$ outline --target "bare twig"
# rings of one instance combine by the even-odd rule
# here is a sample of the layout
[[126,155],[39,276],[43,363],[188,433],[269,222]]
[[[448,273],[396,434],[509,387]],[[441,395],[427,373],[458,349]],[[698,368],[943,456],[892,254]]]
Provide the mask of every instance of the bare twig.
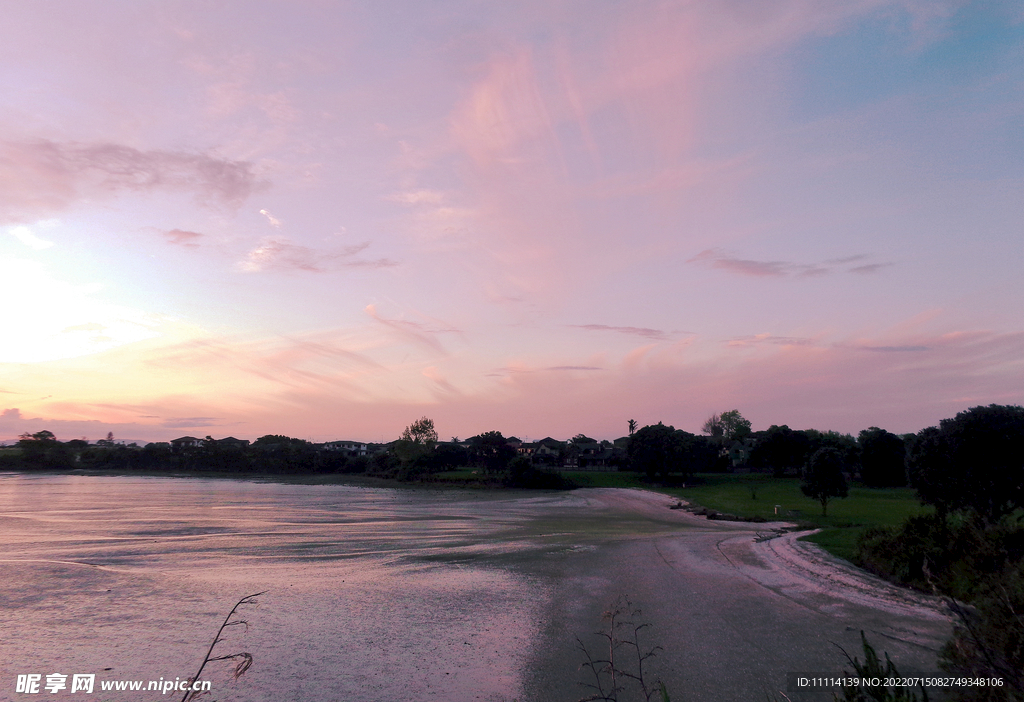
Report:
[[[221,635],[228,626],[243,626],[248,631],[248,622],[244,620],[231,620],[241,606],[256,603],[256,598],[267,593],[264,591],[241,598],[231,610],[218,630],[196,674],[190,679],[193,683],[198,680],[207,663],[212,661],[240,659],[234,670],[234,680],[246,672],[253,662],[252,654],[245,652],[212,657],[215,646],[222,641]],[[201,692],[188,690],[180,702],[186,702],[196,699]]]
[[[590,669],[596,684],[580,683],[595,692],[579,702],[618,702],[620,693],[625,692],[627,680],[632,680],[640,687],[644,701],[649,702],[657,694],[665,701],[668,697],[664,684],[658,679],[651,683],[645,674],[644,663],[663,649],[657,645],[645,651],[640,642],[640,632],[651,624],[633,621],[643,614],[626,596],[620,596],[609,610],[603,613],[602,619],[608,623],[608,630],[594,633],[608,642],[608,659],[594,659],[583,642],[577,637],[578,646],[586,658],[580,669]],[[615,652],[623,646],[631,647],[636,660],[635,671],[628,668],[628,659],[632,659],[632,655],[617,661]],[[629,626],[629,633],[623,637],[618,631]]]

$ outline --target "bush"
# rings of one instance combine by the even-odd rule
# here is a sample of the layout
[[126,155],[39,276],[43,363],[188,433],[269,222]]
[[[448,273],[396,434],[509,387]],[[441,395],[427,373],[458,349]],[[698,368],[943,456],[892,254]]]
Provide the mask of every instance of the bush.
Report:
[[970,677],[1002,677],[1004,686],[958,688],[957,699],[967,702],[992,702],[1024,699],[1024,562],[1017,562],[986,581],[979,589],[973,609],[954,603],[954,608],[960,616],[960,623],[956,626],[953,637],[945,646],[940,655],[940,666],[951,675]]
[[1002,570],[1009,563],[1021,560],[1024,555],[1024,528],[1011,517],[1007,517],[996,526],[987,528],[982,518],[971,512],[958,512],[947,516],[929,515],[912,517],[899,527],[871,527],[858,540],[856,561],[860,566],[896,582],[927,591],[935,589],[944,594],[961,599],[972,599],[981,583],[992,573]]
[[509,462],[508,473],[502,483],[507,487],[533,489],[558,489],[563,490],[578,487],[575,482],[558,473],[536,468],[526,457],[518,457]]

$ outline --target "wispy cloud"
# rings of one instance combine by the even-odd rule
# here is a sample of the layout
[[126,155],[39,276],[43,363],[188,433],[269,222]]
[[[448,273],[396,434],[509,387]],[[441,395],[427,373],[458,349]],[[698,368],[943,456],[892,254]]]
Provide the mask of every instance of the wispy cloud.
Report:
[[445,193],[437,190],[423,189],[418,189],[394,193],[386,197],[387,200],[410,206],[417,205],[438,205],[445,201]]
[[702,263],[718,269],[750,276],[783,276],[788,275],[792,264],[782,261],[760,261],[739,258],[733,255],[727,254],[718,249],[709,249],[701,252],[686,262],[689,263]]
[[865,260],[869,257],[864,254],[859,254],[850,256],[828,259],[824,262],[827,264],[834,265],[842,265]]
[[422,370],[423,376],[433,382],[436,390],[440,391],[446,397],[459,393],[457,389],[441,372],[436,366],[430,366]]
[[439,353],[445,353],[445,349],[437,338],[438,333],[461,333],[461,330],[448,325],[424,322],[420,322],[403,319],[391,319],[381,316],[378,312],[375,305],[369,304],[364,311],[375,321],[390,328],[406,339],[413,341]]
[[873,274],[886,267],[894,265],[890,263],[874,263],[854,267],[849,269],[849,272],[860,274]]
[[928,346],[920,345],[903,345],[901,346],[860,346],[861,349],[874,352],[893,353],[918,352],[930,350]]
[[162,233],[169,243],[187,247],[194,248],[199,246],[198,240],[202,238],[203,234],[191,231],[178,229],[173,229]]
[[64,210],[83,198],[96,198],[122,191],[143,191],[164,190],[192,192],[200,202],[206,204],[219,203],[234,207],[240,205],[260,184],[250,163],[221,158],[207,154],[159,150],[146,151],[115,143],[63,143],[41,139],[32,141],[0,141],[0,223],[18,223],[36,219]]
[[372,268],[394,267],[398,263],[387,258],[363,259],[355,257],[370,246],[369,241],[341,248],[329,249],[316,249],[297,244],[285,237],[266,237],[239,262],[238,267],[243,271],[253,273],[271,270],[296,270],[319,273],[357,267]]
[[593,371],[606,370],[603,367],[591,365],[568,365],[542,366],[538,367],[519,364],[514,365],[510,365],[495,369],[486,375],[490,377],[506,377],[516,375],[550,372]]
[[183,429],[192,428],[202,428],[216,426],[220,424],[223,420],[216,417],[174,417],[163,420],[159,425],[165,428],[179,428]]
[[764,344],[780,346],[804,346],[813,344],[813,340],[809,338],[778,336],[766,333],[729,339],[726,343],[731,347],[746,347]]
[[686,263],[696,263],[742,275],[757,277],[814,277],[839,272],[850,272],[862,274],[874,273],[885,267],[892,265],[888,263],[871,263],[848,268],[843,268],[849,264],[870,258],[863,254],[827,260],[821,263],[801,263],[781,260],[765,261],[743,258],[735,254],[716,248],[703,250]]
[[275,228],[280,228],[283,223],[266,209],[262,209],[258,212],[265,217],[270,225]]
[[[669,338],[669,334],[662,330],[649,328],[626,326],[616,326],[597,324],[588,324],[584,325],[568,325],[569,327],[594,331],[610,331],[629,335],[633,335],[655,340],[665,340]],[[673,332],[676,333],[687,333],[685,332]]]

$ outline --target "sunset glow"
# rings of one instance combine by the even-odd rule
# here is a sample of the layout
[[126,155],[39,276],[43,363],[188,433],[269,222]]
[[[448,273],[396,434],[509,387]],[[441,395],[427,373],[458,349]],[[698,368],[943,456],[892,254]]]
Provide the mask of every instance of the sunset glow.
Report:
[[443,439],[496,429],[523,438],[624,435],[629,418],[696,431],[710,414],[737,407],[758,431],[772,424],[856,432],[874,424],[895,432],[916,431],[973,405],[1024,403],[1024,14],[1017,3],[948,1],[462,2],[433,3],[105,2],[15,3],[0,27],[0,292],[7,303],[0,340],[0,441],[48,428],[62,440],[80,437],[156,441],[187,434],[254,438],[270,432],[310,439],[390,440],[421,415],[432,417]]

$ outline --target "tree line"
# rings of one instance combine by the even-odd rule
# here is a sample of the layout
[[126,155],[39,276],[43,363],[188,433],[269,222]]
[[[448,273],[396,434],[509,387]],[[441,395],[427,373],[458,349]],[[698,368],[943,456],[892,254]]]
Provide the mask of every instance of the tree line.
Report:
[[743,469],[804,478],[809,495],[826,502],[845,493],[845,476],[856,477],[867,487],[914,486],[922,501],[943,513],[969,508],[991,522],[1023,506],[1024,488],[1020,467],[1024,449],[1024,407],[992,405],[972,408],[915,434],[897,435],[874,426],[856,436],[832,431],[794,430],[781,424],[756,433],[737,409],[711,416],[703,426],[703,435],[696,435],[660,422],[637,429],[632,419],[625,449],[615,453],[610,442],[598,442],[580,433],[544,456],[519,454],[516,439],[491,430],[461,441],[440,442],[433,421],[425,416],[409,425],[398,438],[373,455],[356,456],[283,435],[264,435],[247,446],[206,438],[197,446],[175,448],[167,443],[151,443],[142,448],[117,444],[112,435],[93,444],[77,439],[61,443],[50,430],[21,435],[14,451],[0,451],[0,467],[18,468],[201,471],[274,473],[364,473],[407,480],[467,467],[491,477],[509,473],[536,475],[560,464],[588,445],[608,450],[613,467],[642,473],[648,480],[666,483],[685,481],[697,473]]

